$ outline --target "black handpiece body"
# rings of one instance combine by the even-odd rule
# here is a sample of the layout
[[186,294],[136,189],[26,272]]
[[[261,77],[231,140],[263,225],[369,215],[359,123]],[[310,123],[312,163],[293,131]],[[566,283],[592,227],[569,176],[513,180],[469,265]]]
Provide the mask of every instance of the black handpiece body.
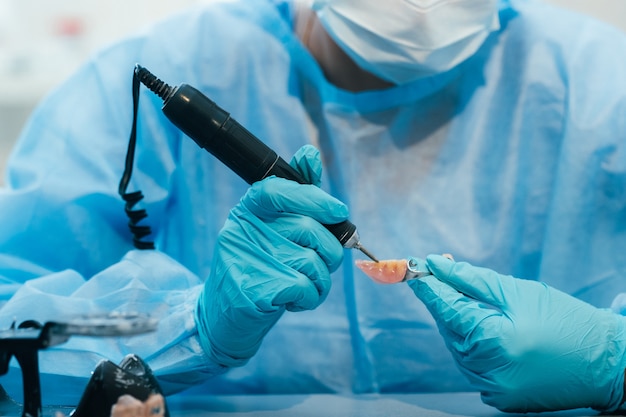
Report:
[[[274,151],[235,120],[224,110],[196,89],[186,84],[180,84],[165,101],[162,110],[169,120],[201,147],[211,153],[249,184],[256,182],[273,175],[305,184],[308,182],[290,165]],[[355,232],[357,227],[347,220],[337,224],[324,225],[344,246]]]
[[[178,87],[170,88],[163,95],[164,102],[162,110],[169,120],[201,147],[216,157],[249,184],[256,182],[273,175],[304,184],[308,183],[298,172],[274,151],[235,120],[224,110],[198,90],[186,84],[182,84]],[[350,245],[354,247],[352,241],[356,231],[356,226],[347,220],[337,224],[324,225],[339,241],[343,245]]]
[[298,172],[274,151],[235,120],[224,110],[196,89],[186,84],[176,87],[171,96],[165,101],[162,109],[164,114],[182,131],[191,138],[201,147],[211,153],[249,184],[259,181],[269,176],[273,175],[298,182],[302,184],[307,183]]
[[[157,78],[143,67],[136,65],[135,74],[139,80],[164,101],[162,110],[169,120],[201,147],[216,157],[249,184],[256,182],[273,175],[305,184],[308,182],[292,167],[274,151],[235,120],[224,110],[198,90],[185,83],[173,88]],[[324,225],[339,241],[344,247],[358,249],[374,261],[378,262],[376,258],[361,245],[356,227],[348,220],[336,224]]]

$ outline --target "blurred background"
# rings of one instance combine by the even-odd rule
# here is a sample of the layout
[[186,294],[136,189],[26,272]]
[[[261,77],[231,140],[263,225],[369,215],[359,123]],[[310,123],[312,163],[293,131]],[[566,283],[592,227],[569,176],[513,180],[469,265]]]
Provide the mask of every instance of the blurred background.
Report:
[[[110,0],[106,1],[86,0],[0,0],[0,182],[6,156],[29,114],[38,101],[53,87],[66,77],[94,51],[178,10],[197,3],[215,0]],[[552,3],[584,13],[592,15],[626,31],[626,0],[545,0]]]

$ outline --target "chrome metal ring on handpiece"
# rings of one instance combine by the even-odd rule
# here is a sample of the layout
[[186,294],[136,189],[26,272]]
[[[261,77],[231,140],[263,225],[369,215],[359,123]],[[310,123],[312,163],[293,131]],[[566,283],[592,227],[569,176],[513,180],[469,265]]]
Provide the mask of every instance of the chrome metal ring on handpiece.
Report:
[[411,257],[407,259],[407,270],[405,274],[404,281],[412,279],[418,279],[425,276],[432,274],[428,269],[425,261],[420,259]]
[[368,257],[375,262],[379,262],[379,260],[361,244],[359,235],[356,229],[349,238],[343,245],[344,248],[352,249],[356,249],[360,251]]

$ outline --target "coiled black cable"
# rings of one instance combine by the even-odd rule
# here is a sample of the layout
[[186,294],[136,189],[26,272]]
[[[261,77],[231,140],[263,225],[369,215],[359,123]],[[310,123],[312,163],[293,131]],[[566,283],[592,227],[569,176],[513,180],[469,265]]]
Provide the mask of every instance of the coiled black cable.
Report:
[[142,84],[143,84],[150,90],[158,96],[165,102],[171,97],[175,89],[164,82],[151,73],[145,68],[136,63],[134,74]]
[[127,192],[128,185],[130,181],[132,173],[136,143],[139,96],[140,80],[137,68],[133,72],[132,92],[133,100],[133,120],[125,162],[125,168],[119,186],[118,191],[120,195],[125,202],[125,211],[129,219],[128,225],[133,237],[133,244],[138,249],[155,249],[154,242],[143,240],[143,238],[151,234],[151,230],[150,226],[137,224],[142,220],[147,217],[147,211],[144,209],[133,210],[134,206],[144,198],[142,191]]

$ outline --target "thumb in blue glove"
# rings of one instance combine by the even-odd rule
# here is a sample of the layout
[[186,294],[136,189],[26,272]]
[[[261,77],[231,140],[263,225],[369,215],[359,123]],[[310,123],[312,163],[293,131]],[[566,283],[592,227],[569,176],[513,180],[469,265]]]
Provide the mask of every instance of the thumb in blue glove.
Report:
[[322,167],[322,162],[320,153],[318,149],[311,145],[304,145],[295,153],[290,162],[290,165],[296,169],[308,183],[319,187],[321,185]]
[[[198,303],[196,318],[201,343],[205,352],[215,362],[227,367],[241,366],[256,353],[265,335],[286,310],[295,311],[315,309],[326,297],[331,285],[330,273],[338,268],[343,258],[343,249],[340,243],[322,224],[335,224],[347,219],[348,211],[346,206],[314,185],[304,185],[281,178],[271,177],[253,184],[237,206],[232,209],[226,222],[217,239],[210,276],[206,282]],[[295,168],[309,167],[301,174],[310,179],[319,181],[321,167],[319,152],[306,146],[297,155]]]
[[516,412],[544,411],[588,407],[609,411],[617,409],[622,402],[626,361],[626,318],[606,309],[599,309],[542,283],[505,276],[488,269],[475,267],[463,262],[457,263],[441,256],[429,256],[426,263],[434,275],[409,282],[416,295],[423,301],[435,319],[448,347],[461,370],[481,393],[484,402],[503,411]]

